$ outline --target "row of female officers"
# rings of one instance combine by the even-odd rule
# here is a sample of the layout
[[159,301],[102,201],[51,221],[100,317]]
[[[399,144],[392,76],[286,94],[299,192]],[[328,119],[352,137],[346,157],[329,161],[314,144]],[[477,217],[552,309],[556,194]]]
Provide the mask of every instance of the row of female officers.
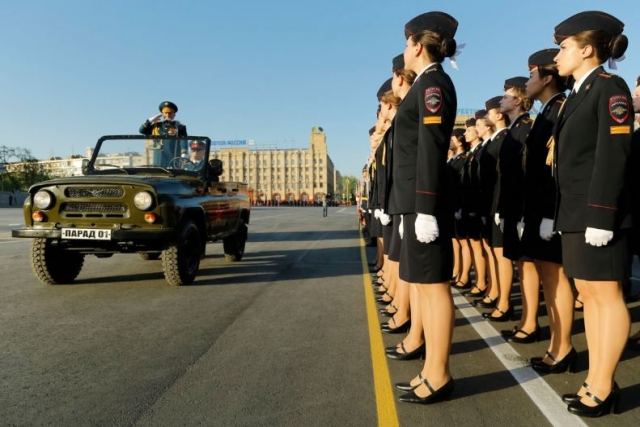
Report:
[[[487,100],[485,107],[466,123],[466,130],[454,129],[457,106],[455,86],[440,64],[455,55],[457,20],[443,12],[429,12],[413,18],[405,27],[406,45],[404,53],[392,59],[392,77],[380,87],[378,121],[370,133],[374,160],[371,172],[373,179],[369,207],[376,210],[371,232],[382,237],[384,261],[376,277],[378,301],[387,306],[380,311],[391,319],[381,327],[386,332],[409,332],[400,344],[386,349],[389,357],[406,360],[426,354],[423,369],[409,381],[395,384],[401,402],[432,404],[449,398],[455,388],[449,365],[455,310],[450,286],[466,289],[478,307],[491,309],[483,316],[492,321],[508,321],[514,313],[509,299],[516,262],[522,285],[523,315],[519,326],[501,333],[513,342],[530,342],[537,339],[538,285],[542,283],[552,335],[546,355],[531,359],[531,366],[540,372],[557,373],[575,369],[577,354],[571,343],[574,297],[567,276],[572,278],[584,304],[585,330],[588,344],[589,370],[583,384],[573,393],[561,396],[571,413],[594,418],[616,410],[621,394],[613,376],[629,334],[630,319],[621,290],[621,281],[629,277],[628,230],[631,226],[627,163],[630,152],[634,117],[629,89],[621,78],[605,72],[601,63],[622,57],[627,45],[623,22],[603,12],[581,12],[555,26],[554,40],[560,49],[544,49],[529,56],[530,78],[518,77],[505,80],[504,94]],[[477,283],[470,289],[469,275],[452,278],[455,236],[470,244],[462,249],[471,252]],[[543,104],[534,122],[528,113],[535,99]],[[463,138],[472,148],[461,156]],[[458,154],[448,159],[451,140]],[[564,97],[570,81],[572,93]]]

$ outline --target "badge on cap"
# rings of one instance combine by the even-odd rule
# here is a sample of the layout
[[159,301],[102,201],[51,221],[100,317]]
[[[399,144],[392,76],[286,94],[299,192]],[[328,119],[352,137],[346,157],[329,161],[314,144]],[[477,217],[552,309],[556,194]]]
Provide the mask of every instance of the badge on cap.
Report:
[[625,95],[616,95],[609,98],[609,111],[612,119],[618,123],[623,123],[628,119],[630,109],[628,100]]
[[432,113],[436,113],[441,108],[442,102],[442,93],[440,88],[435,86],[425,89],[425,105],[428,111]]

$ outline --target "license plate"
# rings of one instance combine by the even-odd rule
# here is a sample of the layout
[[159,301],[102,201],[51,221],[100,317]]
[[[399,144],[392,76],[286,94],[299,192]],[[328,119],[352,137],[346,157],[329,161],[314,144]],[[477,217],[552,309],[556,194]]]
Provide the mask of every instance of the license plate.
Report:
[[111,240],[111,230],[99,229],[93,229],[71,228],[63,228],[61,238],[66,239],[94,240]]

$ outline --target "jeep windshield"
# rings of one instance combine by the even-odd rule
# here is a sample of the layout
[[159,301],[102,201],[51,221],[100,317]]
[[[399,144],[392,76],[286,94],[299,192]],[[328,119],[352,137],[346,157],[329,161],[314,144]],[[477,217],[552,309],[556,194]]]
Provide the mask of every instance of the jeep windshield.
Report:
[[176,175],[180,174],[193,175],[200,175],[208,160],[210,141],[205,137],[173,137],[127,135],[123,136],[107,136],[100,139],[91,153],[91,157],[85,168],[85,174],[165,174]]

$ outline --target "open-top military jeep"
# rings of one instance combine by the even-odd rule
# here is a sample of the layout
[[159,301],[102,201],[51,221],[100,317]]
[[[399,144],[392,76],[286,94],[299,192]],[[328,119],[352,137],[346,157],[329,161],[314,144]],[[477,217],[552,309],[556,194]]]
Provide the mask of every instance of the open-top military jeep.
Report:
[[82,175],[54,179],[31,186],[23,208],[26,227],[12,230],[12,237],[34,238],[31,250],[31,262],[36,277],[45,284],[61,284],[73,282],[80,272],[86,255],[91,254],[99,258],[109,257],[116,253],[138,253],[143,260],[162,259],[164,275],[169,284],[178,286],[192,283],[197,275],[201,259],[205,256],[206,243],[222,239],[225,256],[230,261],[241,261],[244,252],[250,214],[250,206],[246,182],[219,182],[223,164],[217,159],[209,160],[210,140],[205,137],[176,137],[124,135],[120,136],[105,136],[99,139],[89,159],[82,160]]

